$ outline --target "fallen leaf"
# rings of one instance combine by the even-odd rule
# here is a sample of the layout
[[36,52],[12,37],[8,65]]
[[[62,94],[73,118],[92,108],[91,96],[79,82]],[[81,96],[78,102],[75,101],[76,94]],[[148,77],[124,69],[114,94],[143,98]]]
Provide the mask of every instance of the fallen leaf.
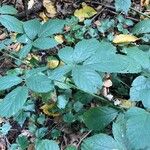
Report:
[[28,5],[28,10],[32,8],[35,2],[34,0],[29,0]]
[[54,111],[54,110],[56,106],[54,103],[52,104],[44,104],[41,108],[44,114],[47,114],[45,115],[56,117],[60,115],[58,112]]
[[103,82],[103,86],[108,88],[112,86],[112,81],[109,79],[108,79]]
[[83,5],[81,9],[79,9],[75,10],[74,15],[75,16],[79,19],[80,22],[82,22],[87,18],[89,18],[93,16],[97,13],[95,9],[89,6],[85,5]]
[[141,6],[143,7],[144,6],[148,6],[150,4],[150,0],[141,0]]
[[7,36],[6,33],[2,33],[0,36],[0,40],[4,40]]
[[113,43],[118,44],[127,43],[134,42],[140,39],[135,36],[127,34],[118,34],[120,35],[116,35],[113,40]]
[[60,44],[62,44],[64,41],[64,37],[61,35],[57,35],[53,38]]
[[53,2],[50,0],[43,0],[43,5],[46,9],[47,13],[46,15],[51,18],[55,17],[57,13],[56,9]]
[[39,15],[39,17],[44,21],[42,22],[47,22],[49,19],[44,12],[41,12]]
[[59,64],[59,60],[54,57],[48,57],[47,60],[47,64],[48,68],[53,69],[57,68]]

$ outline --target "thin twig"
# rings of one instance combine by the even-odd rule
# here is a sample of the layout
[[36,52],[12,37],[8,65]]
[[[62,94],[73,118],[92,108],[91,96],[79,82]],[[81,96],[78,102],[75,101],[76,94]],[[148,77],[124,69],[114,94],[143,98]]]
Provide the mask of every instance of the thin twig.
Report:
[[92,131],[91,129],[89,132],[88,132],[82,137],[77,145],[77,148],[79,148],[79,147],[82,142]]

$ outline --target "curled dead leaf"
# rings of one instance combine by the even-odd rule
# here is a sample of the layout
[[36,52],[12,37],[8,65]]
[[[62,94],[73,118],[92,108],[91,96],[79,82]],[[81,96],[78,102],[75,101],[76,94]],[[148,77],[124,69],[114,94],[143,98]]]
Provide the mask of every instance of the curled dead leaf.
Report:
[[45,115],[56,117],[60,115],[59,113],[55,111],[55,107],[56,107],[54,103],[52,104],[44,104],[41,108],[44,114],[47,114]]
[[141,6],[143,7],[144,6],[148,6],[150,4],[150,0],[141,0]]
[[140,39],[135,36],[127,34],[118,34],[120,35],[116,35],[113,40],[113,43],[118,44],[129,43],[134,42]]
[[55,3],[50,0],[43,0],[43,5],[46,9],[47,13],[46,15],[51,18],[55,17],[57,13],[56,9],[54,5],[54,4]]
[[112,81],[109,79],[108,79],[103,82],[103,86],[108,88],[112,86]]
[[2,33],[0,36],[0,40],[4,40],[7,36],[6,33]]
[[39,15],[39,16],[43,21],[44,22],[48,21],[49,18],[48,18],[44,12],[41,12]]
[[34,0],[29,0],[28,3],[28,10],[32,8],[35,2]]
[[93,16],[97,13],[95,9],[91,7],[86,5],[82,5],[82,8],[80,9],[75,10],[74,15],[75,16],[79,19],[80,22],[82,22],[87,18],[89,18]]

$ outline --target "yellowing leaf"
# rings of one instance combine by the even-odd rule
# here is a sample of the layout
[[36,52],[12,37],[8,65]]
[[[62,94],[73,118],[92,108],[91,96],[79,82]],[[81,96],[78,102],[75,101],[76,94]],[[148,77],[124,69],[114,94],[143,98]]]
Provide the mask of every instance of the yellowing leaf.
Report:
[[135,106],[135,102],[129,101],[131,100],[120,99],[121,102],[120,107],[125,108],[130,108],[134,106]]
[[43,0],[43,5],[46,9],[47,13],[47,16],[52,18],[56,16],[57,12],[53,2],[50,0]]
[[74,12],[74,16],[76,16],[79,20],[81,23],[83,21],[87,18],[89,18],[93,16],[97,13],[96,10],[89,6],[85,5],[80,9],[78,9]]
[[141,0],[141,6],[148,6],[150,4],[150,0]]
[[45,115],[56,117],[60,115],[58,114],[60,113],[56,112],[56,107],[54,103],[52,104],[44,104],[41,108],[44,114],[47,114]]
[[62,44],[64,41],[64,37],[61,35],[57,35],[53,38],[60,44]]
[[48,57],[47,62],[47,64],[48,68],[53,69],[57,67],[58,67],[59,63],[59,60],[54,57]]
[[138,40],[139,39],[135,36],[127,34],[118,34],[120,35],[116,35],[113,40],[113,43],[117,44],[128,43],[134,42]]

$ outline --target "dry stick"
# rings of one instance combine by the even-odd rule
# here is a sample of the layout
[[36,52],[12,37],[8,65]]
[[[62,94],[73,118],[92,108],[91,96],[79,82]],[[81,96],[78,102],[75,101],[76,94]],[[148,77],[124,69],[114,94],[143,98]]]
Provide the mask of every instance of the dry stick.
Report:
[[[150,18],[150,16],[146,14],[144,14],[144,13],[140,11],[135,9],[136,8],[130,7],[130,10],[132,10],[148,18]],[[113,6],[106,4],[105,4],[98,2],[93,2],[91,3],[98,4],[104,6],[108,8],[110,8],[115,10],[116,8]]]
[[88,133],[87,133],[82,137],[77,145],[77,149],[79,147],[82,142],[92,131],[91,129]]

